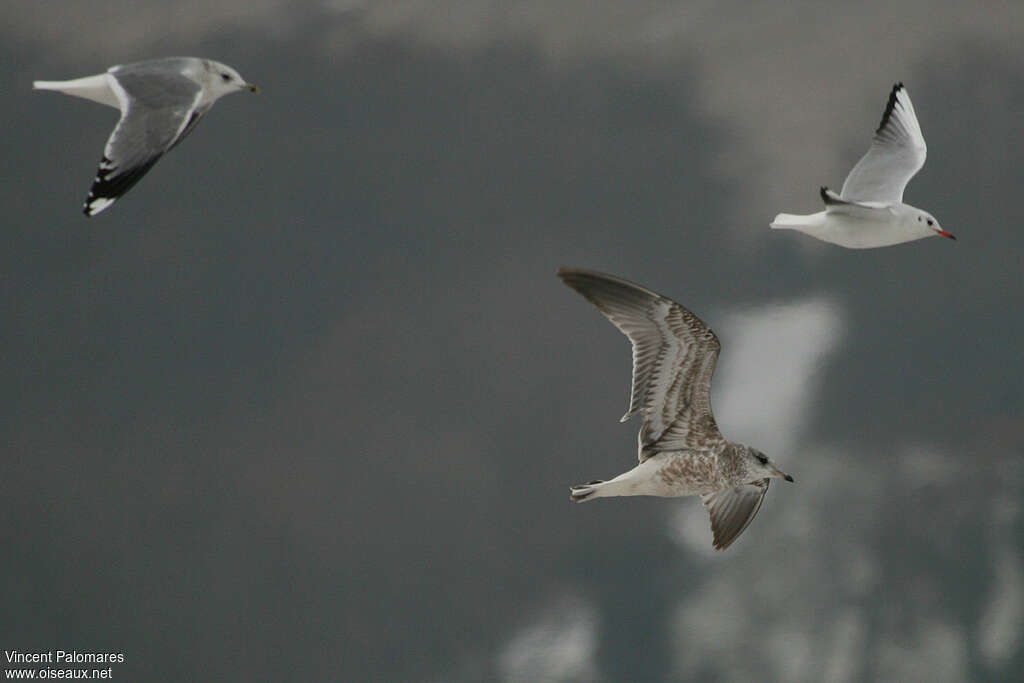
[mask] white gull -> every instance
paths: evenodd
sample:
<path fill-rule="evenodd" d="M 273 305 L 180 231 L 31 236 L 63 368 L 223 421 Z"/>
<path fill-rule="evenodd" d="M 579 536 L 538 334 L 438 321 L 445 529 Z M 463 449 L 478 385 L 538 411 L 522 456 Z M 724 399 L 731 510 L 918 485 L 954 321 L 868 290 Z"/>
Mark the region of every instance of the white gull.
<path fill-rule="evenodd" d="M 824 211 L 808 215 L 778 214 L 771 224 L 771 228 L 796 230 L 826 242 L 857 249 L 888 246 L 934 236 L 956 239 L 952 234 L 942 229 L 937 220 L 928 212 L 903 203 L 902 198 L 907 183 L 923 166 L 926 156 L 926 145 L 910 97 L 902 83 L 896 83 L 893 87 L 883 116 L 869 149 L 848 175 L 839 194 L 823 186 L 819 192 L 826 207 Z"/>
<path fill-rule="evenodd" d="M 89 217 L 107 208 L 130 189 L 164 154 L 180 142 L 220 97 L 241 90 L 259 91 L 257 87 L 246 82 L 233 68 L 212 60 L 192 57 L 170 57 L 114 66 L 104 73 L 66 81 L 34 81 L 34 89 L 57 91 L 117 108 L 121 111 L 121 117 L 108 140 L 93 184 L 84 205 L 84 213 Z"/>

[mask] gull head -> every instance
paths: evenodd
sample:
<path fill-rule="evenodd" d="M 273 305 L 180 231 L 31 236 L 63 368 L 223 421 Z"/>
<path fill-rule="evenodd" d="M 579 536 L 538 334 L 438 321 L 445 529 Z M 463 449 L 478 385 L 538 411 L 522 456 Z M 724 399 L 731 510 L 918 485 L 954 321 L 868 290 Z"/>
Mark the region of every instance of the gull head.
<path fill-rule="evenodd" d="M 753 448 L 746 447 L 747 460 L 746 464 L 751 483 L 755 481 L 767 478 L 780 478 L 790 482 L 794 481 L 793 477 L 779 469 L 765 454 Z"/>
<path fill-rule="evenodd" d="M 206 69 L 205 85 L 209 94 L 209 99 L 214 100 L 225 95 L 242 90 L 248 90 L 255 93 L 259 93 L 259 87 L 249 83 L 233 68 L 222 63 L 211 60 L 204 60 Z"/>
<path fill-rule="evenodd" d="M 955 240 L 956 239 L 954 235 L 942 229 L 938 221 L 929 213 L 925 211 L 911 207 L 911 219 L 915 223 L 917 231 L 924 237 L 930 237 L 936 235 Z"/>

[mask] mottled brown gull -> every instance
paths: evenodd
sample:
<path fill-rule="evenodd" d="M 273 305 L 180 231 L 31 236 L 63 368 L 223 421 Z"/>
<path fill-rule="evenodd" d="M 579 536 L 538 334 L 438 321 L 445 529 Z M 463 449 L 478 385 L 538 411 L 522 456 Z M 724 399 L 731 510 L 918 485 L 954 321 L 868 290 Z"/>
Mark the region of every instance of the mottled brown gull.
<path fill-rule="evenodd" d="M 638 439 L 639 465 L 611 480 L 571 487 L 571 499 L 580 503 L 600 497 L 646 495 L 669 497 L 699 495 L 709 512 L 716 550 L 726 549 L 745 530 L 759 510 L 772 477 L 794 480 L 756 449 L 724 439 L 713 417 L 710 398 L 711 382 L 720 348 L 719 339 L 699 318 L 678 303 L 624 279 L 592 271 L 563 268 L 557 273 L 564 283 L 584 296 L 631 340 L 633 355 L 631 402 L 622 422 L 639 412 L 643 417 Z"/>

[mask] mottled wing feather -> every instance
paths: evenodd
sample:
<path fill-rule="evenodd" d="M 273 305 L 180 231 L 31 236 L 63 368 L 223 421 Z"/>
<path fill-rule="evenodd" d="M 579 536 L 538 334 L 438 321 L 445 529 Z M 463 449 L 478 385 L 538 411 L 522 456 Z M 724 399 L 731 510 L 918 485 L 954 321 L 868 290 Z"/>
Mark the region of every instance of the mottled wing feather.
<path fill-rule="evenodd" d="M 749 525 L 759 510 L 769 486 L 769 478 L 742 485 L 701 496 L 702 501 L 708 510 L 714 538 L 714 547 L 718 550 L 723 550 L 731 545 Z"/>
<path fill-rule="evenodd" d="M 893 87 L 884 113 L 869 150 L 852 169 L 845 181 L 840 194 L 843 200 L 857 201 L 901 202 L 906 185 L 925 163 L 927 148 L 910 98 L 902 83 L 897 83 Z"/>
<path fill-rule="evenodd" d="M 115 90 L 122 104 L 122 115 L 106 144 L 97 174 L 85 204 L 85 213 L 90 216 L 108 206 L 134 186 L 164 154 L 189 133 L 206 110 L 196 109 L 202 94 L 199 84 L 182 75 L 134 69 L 125 73 L 117 69 L 113 73 L 116 80 Z"/>
<path fill-rule="evenodd" d="M 654 452 L 684 447 L 701 448 L 722 440 L 711 411 L 710 386 L 720 348 L 718 338 L 698 317 L 677 303 L 627 280 L 596 272 L 562 268 L 558 274 L 561 279 L 591 302 L 630 339 L 633 351 L 633 370 L 630 406 L 623 420 L 639 412 L 644 417 L 640 435 L 642 460 Z"/>

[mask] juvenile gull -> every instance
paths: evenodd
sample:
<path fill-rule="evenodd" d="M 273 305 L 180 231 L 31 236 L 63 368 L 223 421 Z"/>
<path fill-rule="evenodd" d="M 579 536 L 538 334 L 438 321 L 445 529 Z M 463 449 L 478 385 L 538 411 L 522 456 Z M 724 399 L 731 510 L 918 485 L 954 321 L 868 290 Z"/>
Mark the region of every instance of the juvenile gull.
<path fill-rule="evenodd" d="M 562 281 L 585 297 L 628 337 L 632 345 L 633 367 L 630 405 L 622 421 L 640 412 L 643 418 L 638 438 L 639 465 L 611 480 L 571 487 L 571 499 L 580 502 L 608 496 L 650 495 L 668 497 L 699 495 L 709 512 L 716 550 L 726 549 L 746 528 L 758 512 L 772 477 L 793 481 L 791 476 L 779 470 L 761 451 L 724 439 L 712 414 L 710 394 L 712 377 L 721 345 L 715 334 L 690 311 L 671 300 L 623 279 L 592 271 L 564 268 L 557 272 Z"/>
<path fill-rule="evenodd" d="M 107 141 L 96 177 L 84 205 L 84 213 L 89 217 L 107 208 L 130 189 L 164 154 L 180 142 L 220 97 L 241 90 L 259 91 L 257 87 L 246 82 L 233 68 L 212 60 L 190 57 L 170 57 L 114 66 L 105 73 L 67 81 L 34 81 L 34 89 L 51 90 L 86 99 L 121 109 L 121 117 Z"/>
<path fill-rule="evenodd" d="M 902 202 L 904 189 L 909 181 L 923 166 L 926 156 L 926 145 L 910 97 L 902 83 L 895 83 L 881 121 L 868 151 L 849 173 L 839 194 L 825 187 L 819 190 L 826 210 L 810 215 L 778 214 L 771 224 L 771 228 L 798 230 L 823 241 L 850 248 L 868 248 L 888 246 L 938 235 L 951 239 L 956 237 L 941 228 L 938 222 L 930 213 Z"/>

